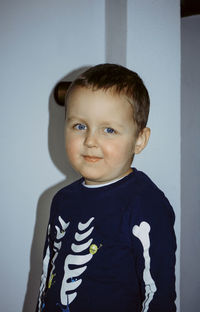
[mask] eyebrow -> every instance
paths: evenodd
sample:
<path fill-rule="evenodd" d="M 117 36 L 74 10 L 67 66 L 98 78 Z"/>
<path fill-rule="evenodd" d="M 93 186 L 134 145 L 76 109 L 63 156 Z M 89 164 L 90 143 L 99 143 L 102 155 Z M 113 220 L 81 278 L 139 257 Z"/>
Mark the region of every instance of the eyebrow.
<path fill-rule="evenodd" d="M 66 120 L 69 121 L 77 120 L 84 121 L 84 119 L 80 117 L 76 117 L 72 116 L 73 117 L 67 117 Z"/>

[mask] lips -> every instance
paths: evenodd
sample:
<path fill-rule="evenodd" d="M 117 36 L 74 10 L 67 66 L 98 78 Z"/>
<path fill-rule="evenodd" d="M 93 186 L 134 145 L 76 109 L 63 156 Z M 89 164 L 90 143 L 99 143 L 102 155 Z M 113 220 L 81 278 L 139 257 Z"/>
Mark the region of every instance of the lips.
<path fill-rule="evenodd" d="M 101 157 L 93 156 L 84 155 L 83 158 L 88 162 L 94 163 L 100 161 L 102 158 Z"/>

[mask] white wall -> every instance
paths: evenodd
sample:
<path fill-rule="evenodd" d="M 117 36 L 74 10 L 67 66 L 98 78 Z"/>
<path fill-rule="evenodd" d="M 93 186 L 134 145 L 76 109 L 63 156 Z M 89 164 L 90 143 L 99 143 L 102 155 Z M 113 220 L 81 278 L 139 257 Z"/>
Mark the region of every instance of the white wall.
<path fill-rule="evenodd" d="M 77 178 L 76 174 L 72 171 L 64 156 L 63 134 L 64 114 L 63 108 L 56 106 L 51 92 L 57 81 L 64 77 L 70 79 L 83 67 L 106 61 L 116 61 L 131 68 L 141 74 L 150 92 L 152 106 L 149 125 L 152 129 L 152 136 L 149 147 L 135 161 L 135 165 L 148 173 L 165 192 L 173 205 L 177 215 L 176 228 L 179 241 L 180 189 L 180 128 L 180 113 L 179 32 L 179 1 L 130 0 L 124 1 L 127 11 L 123 7 L 123 1 L 116 0 L 116 15 L 109 10 L 113 9 L 113 1 L 105 0 L 67 0 L 53 1 L 9 0 L 1 4 L 0 17 L 1 50 L 0 67 L 1 82 L 0 86 L 1 102 L 0 108 L 1 146 L 1 243 L 2 249 L 0 261 L 2 283 L 0 287 L 1 298 L 0 309 L 7 312 L 21 311 L 25 297 L 23 312 L 33 312 L 38 289 L 43 245 L 51 198 L 57 189 Z M 119 36 L 119 42 L 123 43 L 124 49 L 117 50 L 117 40 L 110 40 L 115 33 L 116 20 L 115 16 L 121 16 L 123 30 Z M 127 38 L 123 37 L 127 29 Z M 180 275 L 177 270 L 177 281 Z"/>
<path fill-rule="evenodd" d="M 181 270 L 181 312 L 195 311 L 199 311 L 200 272 L 199 268 L 200 250 L 200 146 L 199 142 L 200 134 L 200 66 L 199 58 L 200 54 L 200 15 L 183 18 L 181 23 L 182 53 L 182 89 L 181 94 L 182 98 L 181 103 L 181 137 L 182 141 L 181 150 L 181 203 Z"/>
<path fill-rule="evenodd" d="M 48 221 L 49 202 L 52 193 L 64 183 L 69 183 L 71 176 L 66 182 L 66 176 L 62 173 L 63 165 L 63 158 L 57 153 L 57 147 L 61 146 L 62 142 L 56 142 L 62 138 L 63 108 L 57 107 L 53 102 L 51 92 L 57 81 L 70 72 L 83 66 L 104 62 L 105 56 L 105 27 L 104 18 L 105 14 L 104 1 L 94 0 L 41 0 L 7 0 L 0 3 L 0 29 L 1 47 L 0 68 L 1 82 L 0 86 L 1 102 L 0 106 L 1 161 L 0 165 L 1 177 L 1 216 L 0 220 L 1 240 L 0 274 L 1 278 L 0 289 L 0 310 L 8 312 L 21 311 L 26 291 L 29 270 L 31 264 L 31 272 L 28 293 L 25 303 L 24 312 L 34 311 L 41 270 L 41 254 L 46 225 L 41 226 L 44 220 Z M 55 136 L 48 139 L 48 127 L 50 119 L 49 133 L 55 130 Z M 54 139 L 57 133 L 62 135 L 55 141 Z M 54 147 L 56 152 L 51 152 Z"/>

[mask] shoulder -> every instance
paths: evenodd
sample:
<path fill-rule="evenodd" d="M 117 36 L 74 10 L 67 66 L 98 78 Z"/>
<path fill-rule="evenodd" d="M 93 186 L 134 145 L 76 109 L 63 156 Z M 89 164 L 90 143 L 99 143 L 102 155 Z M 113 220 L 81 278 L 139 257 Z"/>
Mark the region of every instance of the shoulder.
<path fill-rule="evenodd" d="M 164 193 L 158 188 L 158 187 L 151 179 L 148 175 L 141 171 L 135 169 L 136 171 L 135 176 L 136 174 L 136 189 L 137 193 L 142 195 L 144 194 L 149 195 L 154 194 L 159 196 L 160 195 Z"/>
<path fill-rule="evenodd" d="M 60 189 L 54 196 L 52 200 L 51 207 L 51 214 L 58 213 L 60 209 L 64 209 L 70 201 L 72 201 L 77 198 L 79 198 L 79 192 L 80 194 L 81 185 L 83 180 L 82 178 Z"/>
<path fill-rule="evenodd" d="M 62 188 L 58 191 L 57 192 L 54 196 L 53 198 L 53 202 L 57 201 L 62 200 L 67 197 L 71 195 L 71 196 L 75 193 L 79 192 L 81 184 L 82 184 L 83 179 L 81 179 L 83 178 L 79 179 L 72 183 Z"/>
<path fill-rule="evenodd" d="M 145 216 L 149 219 L 156 218 L 169 218 L 174 221 L 174 212 L 172 207 L 168 200 L 163 191 L 159 189 L 157 185 L 143 172 L 137 170 L 136 174 L 135 193 L 135 200 L 134 207 L 137 214 L 141 216 Z"/>
<path fill-rule="evenodd" d="M 64 210 L 65 212 L 67 205 L 69 209 L 69 207 L 68 203 L 73 201 L 77 199 L 75 198 L 79 198 L 80 187 L 82 182 L 82 179 L 80 179 L 64 187 L 58 191 L 57 192 L 54 196 L 52 200 L 50 212 L 50 219 L 54 219 L 55 218 L 57 214 L 61 214 Z"/>
<path fill-rule="evenodd" d="M 151 180 L 148 176 L 141 172 L 138 172 L 138 184 L 142 183 L 141 184 L 134 199 L 131 204 L 131 217 L 130 224 L 133 236 L 131 237 L 133 238 L 138 235 L 142 235 L 150 232 L 150 237 L 155 247 L 160 246 L 160 242 L 162 241 L 169 245 L 174 251 L 176 248 L 176 240 L 174 230 L 175 215 L 172 207 L 165 195 Z"/>

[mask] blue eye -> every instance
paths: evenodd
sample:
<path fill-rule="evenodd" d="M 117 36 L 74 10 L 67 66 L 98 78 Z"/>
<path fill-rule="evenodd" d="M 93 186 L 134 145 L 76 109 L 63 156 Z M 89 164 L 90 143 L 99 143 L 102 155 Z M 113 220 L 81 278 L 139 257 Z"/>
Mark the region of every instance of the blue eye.
<path fill-rule="evenodd" d="M 115 133 L 115 130 L 111 128 L 108 127 L 107 129 L 106 127 L 104 131 L 109 134 L 111 134 Z"/>
<path fill-rule="evenodd" d="M 77 130 L 85 130 L 86 128 L 87 127 L 83 124 L 77 124 L 73 127 Z"/>

